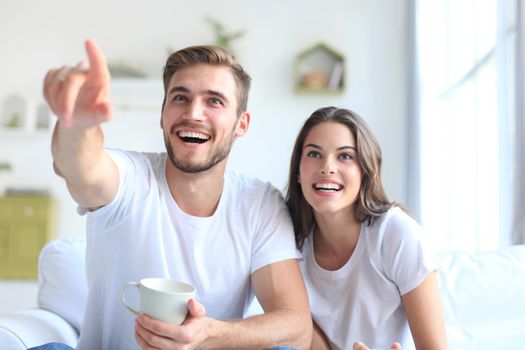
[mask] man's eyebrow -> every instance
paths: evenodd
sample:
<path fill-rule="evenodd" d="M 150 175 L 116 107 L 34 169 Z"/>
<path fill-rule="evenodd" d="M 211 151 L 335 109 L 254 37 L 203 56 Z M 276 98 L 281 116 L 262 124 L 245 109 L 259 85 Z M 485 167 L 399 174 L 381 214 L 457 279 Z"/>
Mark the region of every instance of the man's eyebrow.
<path fill-rule="evenodd" d="M 227 102 L 229 101 L 227 97 L 222 93 L 218 91 L 212 90 L 207 90 L 206 93 L 208 95 L 215 96 L 220 98 L 226 101 Z"/>
<path fill-rule="evenodd" d="M 176 92 L 182 92 L 189 93 L 189 90 L 186 88 L 182 86 L 174 86 L 169 90 L 168 95 L 170 95 Z"/>
<path fill-rule="evenodd" d="M 215 96 L 222 99 L 227 102 L 230 100 L 222 93 L 218 91 L 214 90 L 206 90 L 203 94 L 210 96 Z M 169 90 L 168 95 L 170 95 L 176 92 L 190 93 L 189 89 L 183 86 L 174 86 Z"/>

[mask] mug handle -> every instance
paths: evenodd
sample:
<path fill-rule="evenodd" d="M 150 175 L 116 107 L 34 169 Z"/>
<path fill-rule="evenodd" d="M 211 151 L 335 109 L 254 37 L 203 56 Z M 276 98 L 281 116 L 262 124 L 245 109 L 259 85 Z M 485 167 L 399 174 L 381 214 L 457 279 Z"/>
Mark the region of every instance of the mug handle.
<path fill-rule="evenodd" d="M 140 313 L 140 311 L 135 309 L 129 305 L 125 298 L 125 294 L 126 290 L 129 286 L 133 286 L 137 288 L 138 288 L 139 284 L 138 282 L 126 282 L 121 289 L 120 298 L 122 303 L 127 309 L 133 313 L 138 316 Z"/>

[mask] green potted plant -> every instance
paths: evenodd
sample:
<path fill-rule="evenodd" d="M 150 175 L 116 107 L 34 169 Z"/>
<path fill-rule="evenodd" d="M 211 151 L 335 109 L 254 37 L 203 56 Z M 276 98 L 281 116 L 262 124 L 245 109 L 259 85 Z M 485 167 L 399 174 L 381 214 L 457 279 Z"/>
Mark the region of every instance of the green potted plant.
<path fill-rule="evenodd" d="M 244 30 L 233 32 L 227 32 L 223 24 L 219 21 L 209 17 L 204 18 L 211 26 L 214 32 L 215 36 L 215 45 L 222 47 L 228 50 L 232 50 L 231 42 L 244 36 L 245 32 Z"/>
<path fill-rule="evenodd" d="M 8 171 L 12 170 L 11 164 L 7 162 L 1 161 L 0 162 L 0 172 L 4 171 Z"/>

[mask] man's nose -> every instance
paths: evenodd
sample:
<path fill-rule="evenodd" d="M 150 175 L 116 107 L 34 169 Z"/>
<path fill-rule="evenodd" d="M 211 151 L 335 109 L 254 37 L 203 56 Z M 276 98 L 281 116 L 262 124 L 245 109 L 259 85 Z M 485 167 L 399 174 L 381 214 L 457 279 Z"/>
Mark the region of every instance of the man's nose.
<path fill-rule="evenodd" d="M 193 120 L 202 120 L 203 118 L 203 111 L 202 102 L 197 99 L 195 99 L 188 103 L 185 115 L 186 118 Z"/>

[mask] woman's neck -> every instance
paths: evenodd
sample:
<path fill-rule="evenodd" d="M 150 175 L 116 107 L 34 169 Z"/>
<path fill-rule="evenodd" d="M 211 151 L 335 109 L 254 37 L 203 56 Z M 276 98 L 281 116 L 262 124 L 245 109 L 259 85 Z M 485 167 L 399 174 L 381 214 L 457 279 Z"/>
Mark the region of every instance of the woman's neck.
<path fill-rule="evenodd" d="M 336 270 L 344 266 L 353 254 L 359 238 L 361 223 L 356 220 L 353 211 L 324 214 L 315 213 L 315 216 L 317 225 L 314 231 L 314 251 L 317 263 L 322 267 L 329 270 Z"/>

